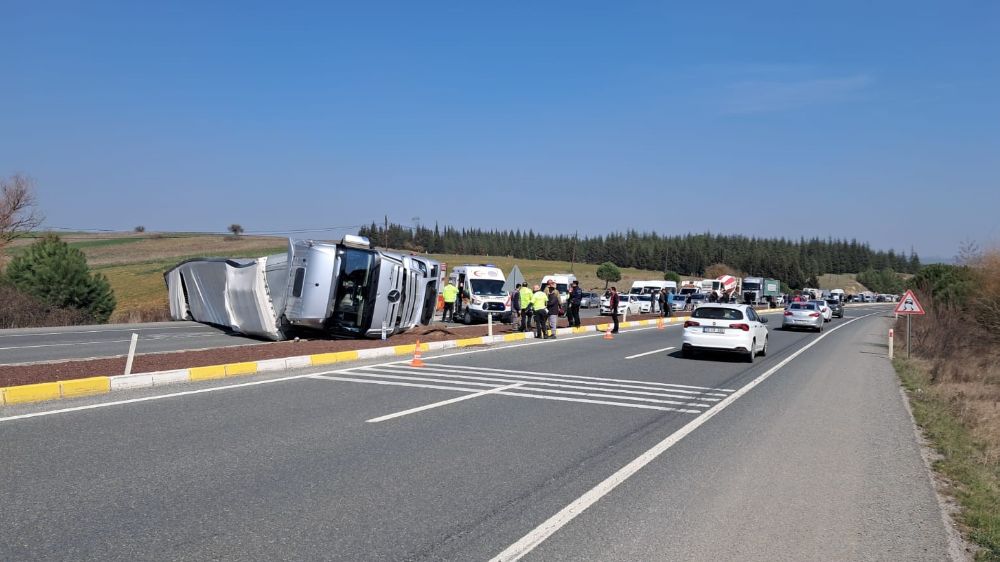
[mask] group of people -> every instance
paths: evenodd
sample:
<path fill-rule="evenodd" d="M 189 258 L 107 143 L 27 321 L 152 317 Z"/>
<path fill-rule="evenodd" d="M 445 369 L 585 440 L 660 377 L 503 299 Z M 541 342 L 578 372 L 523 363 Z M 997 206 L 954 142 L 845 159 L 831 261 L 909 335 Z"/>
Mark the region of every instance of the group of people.
<path fill-rule="evenodd" d="M 565 308 L 562 302 L 555 281 L 550 281 L 544 286 L 536 284 L 531 288 L 527 283 L 517 284 L 511 296 L 512 308 L 517 320 L 517 330 L 524 332 L 532 331 L 532 325 L 536 338 L 545 339 L 556 338 L 559 316 L 566 315 L 570 327 L 581 327 L 579 311 L 583 293 L 577 281 L 573 281 L 569 288 Z"/>

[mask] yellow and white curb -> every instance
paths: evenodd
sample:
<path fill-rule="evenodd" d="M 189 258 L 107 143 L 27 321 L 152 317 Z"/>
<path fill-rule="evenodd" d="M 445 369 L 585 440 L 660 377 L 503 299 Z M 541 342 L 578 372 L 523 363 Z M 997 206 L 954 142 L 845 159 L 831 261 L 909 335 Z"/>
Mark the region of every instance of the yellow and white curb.
<path fill-rule="evenodd" d="M 415 344 L 345 351 L 228 364 L 196 367 L 164 371 L 112 376 L 99 376 L 77 379 L 0 388 L 0 406 L 85 396 L 127 390 L 156 387 L 179 383 L 217 379 L 243 375 L 250 375 L 379 358 L 412 355 L 416 348 Z M 499 335 L 423 343 L 419 344 L 422 352 L 521 341 L 534 338 L 532 333 L 509 333 Z M 610 322 L 576 328 L 561 328 L 556 330 L 556 335 L 568 335 L 607 331 L 611 326 Z M 621 329 L 656 326 L 658 319 L 645 319 L 634 321 L 625 321 L 618 323 Z M 665 325 L 678 324 L 688 320 L 691 316 L 675 316 L 663 319 Z M 776 308 L 761 313 L 777 313 L 784 309 Z"/>

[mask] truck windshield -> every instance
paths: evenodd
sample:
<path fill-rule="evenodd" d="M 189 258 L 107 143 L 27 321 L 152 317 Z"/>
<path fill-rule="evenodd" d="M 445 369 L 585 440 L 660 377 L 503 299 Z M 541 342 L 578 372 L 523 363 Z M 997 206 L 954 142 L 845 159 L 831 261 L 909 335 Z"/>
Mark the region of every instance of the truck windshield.
<path fill-rule="evenodd" d="M 743 282 L 743 291 L 755 291 L 760 289 L 760 284 L 755 282 Z"/>
<path fill-rule="evenodd" d="M 374 303 L 373 291 L 378 288 L 375 279 L 376 263 L 375 252 L 350 248 L 344 248 L 339 251 L 339 268 L 337 272 L 333 311 L 329 323 L 331 329 L 357 333 L 361 333 L 366 329 L 365 314 L 370 303 Z"/>
<path fill-rule="evenodd" d="M 476 296 L 505 296 L 503 289 L 505 281 L 493 279 L 470 279 L 472 294 Z"/>

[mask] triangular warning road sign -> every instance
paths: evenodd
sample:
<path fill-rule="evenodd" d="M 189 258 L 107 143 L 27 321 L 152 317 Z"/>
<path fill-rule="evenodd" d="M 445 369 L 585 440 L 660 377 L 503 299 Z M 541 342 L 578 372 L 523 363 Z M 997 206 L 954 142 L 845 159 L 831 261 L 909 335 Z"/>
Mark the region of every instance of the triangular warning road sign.
<path fill-rule="evenodd" d="M 924 315 L 925 311 L 911 290 L 907 290 L 895 308 L 895 313 L 905 315 Z"/>

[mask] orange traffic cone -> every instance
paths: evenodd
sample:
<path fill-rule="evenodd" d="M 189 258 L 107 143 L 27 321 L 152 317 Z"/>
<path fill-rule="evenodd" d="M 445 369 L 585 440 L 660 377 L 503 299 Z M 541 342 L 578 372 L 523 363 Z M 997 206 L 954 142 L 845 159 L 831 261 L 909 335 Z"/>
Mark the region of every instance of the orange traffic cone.
<path fill-rule="evenodd" d="M 664 330 L 665 326 L 663 317 L 658 317 L 657 320 L 657 329 L 660 330 Z"/>
<path fill-rule="evenodd" d="M 411 367 L 424 367 L 425 365 L 421 358 L 420 342 L 421 341 L 417 340 L 414 351 L 413 357 L 410 364 Z"/>
<path fill-rule="evenodd" d="M 606 329 L 605 335 L 604 333 L 603 339 L 608 340 L 614 339 L 613 335 L 612 334 L 610 326 Z"/>

